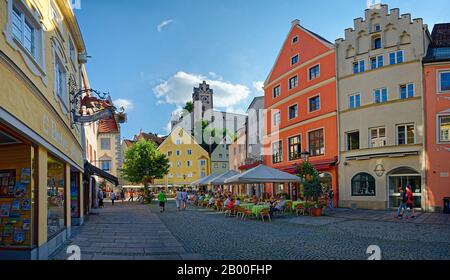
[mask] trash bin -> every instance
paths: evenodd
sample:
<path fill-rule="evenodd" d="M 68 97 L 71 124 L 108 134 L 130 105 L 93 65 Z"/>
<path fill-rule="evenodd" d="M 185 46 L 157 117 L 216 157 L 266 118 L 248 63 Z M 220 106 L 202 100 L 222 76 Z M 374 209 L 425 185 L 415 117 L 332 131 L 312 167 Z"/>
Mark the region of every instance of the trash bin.
<path fill-rule="evenodd" d="M 443 211 L 444 209 L 444 214 L 450 214 L 450 197 L 445 197 L 444 200 L 444 204 Z"/>

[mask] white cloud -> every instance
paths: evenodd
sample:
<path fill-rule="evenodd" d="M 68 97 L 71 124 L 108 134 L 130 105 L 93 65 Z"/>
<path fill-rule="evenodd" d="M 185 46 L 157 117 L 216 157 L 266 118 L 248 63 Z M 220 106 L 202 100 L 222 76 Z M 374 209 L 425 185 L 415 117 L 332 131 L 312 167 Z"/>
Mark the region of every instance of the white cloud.
<path fill-rule="evenodd" d="M 255 88 L 257 92 L 265 93 L 264 92 L 263 88 L 264 86 L 264 82 L 262 81 L 254 81 L 253 84 L 254 90 Z"/>
<path fill-rule="evenodd" d="M 119 108 L 123 107 L 125 110 L 126 111 L 132 111 L 134 109 L 134 105 L 132 101 L 127 99 L 122 99 L 120 98 L 113 101 L 113 102 L 116 107 Z"/>
<path fill-rule="evenodd" d="M 157 30 L 159 32 L 161 32 L 165 26 L 166 26 L 172 23 L 174 21 L 171 19 L 167 20 L 162 21 L 159 25 L 158 23 Z"/>
<path fill-rule="evenodd" d="M 251 91 L 247 86 L 215 79 L 209 79 L 202 75 L 186 73 L 187 72 L 179 72 L 174 75 L 154 88 L 153 87 L 153 92 L 160 102 L 182 106 L 188 101 L 192 99 L 193 88 L 197 86 L 204 81 L 208 83 L 214 91 L 214 106 L 217 108 L 232 108 L 240 106 L 250 95 Z"/>

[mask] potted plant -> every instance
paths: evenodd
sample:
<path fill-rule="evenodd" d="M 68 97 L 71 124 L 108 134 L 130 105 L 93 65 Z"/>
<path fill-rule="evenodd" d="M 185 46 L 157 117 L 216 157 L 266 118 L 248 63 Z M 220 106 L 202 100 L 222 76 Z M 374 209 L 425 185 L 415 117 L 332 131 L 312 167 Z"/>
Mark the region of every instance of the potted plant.
<path fill-rule="evenodd" d="M 312 164 L 306 161 L 297 166 L 298 176 L 302 178 L 303 184 L 303 193 L 305 198 L 307 202 L 305 208 L 309 210 L 311 216 L 322 216 L 322 211 L 325 206 L 320 199 L 323 195 L 324 191 L 322 186 L 319 181 L 319 174 Z"/>

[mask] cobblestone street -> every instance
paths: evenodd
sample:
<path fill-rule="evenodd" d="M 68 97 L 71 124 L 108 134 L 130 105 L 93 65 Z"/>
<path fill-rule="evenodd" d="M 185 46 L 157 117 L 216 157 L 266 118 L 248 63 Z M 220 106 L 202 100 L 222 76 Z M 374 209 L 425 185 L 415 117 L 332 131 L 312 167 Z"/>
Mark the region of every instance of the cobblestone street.
<path fill-rule="evenodd" d="M 189 207 L 187 211 L 177 213 L 174 201 L 168 201 L 167 212 L 160 214 L 158 205 L 116 204 L 113 208 L 108 202 L 104 209 L 98 210 L 98 215 L 92 215 L 83 227 L 73 227 L 73 238 L 50 259 L 67 259 L 66 248 L 71 245 L 80 245 L 83 260 L 169 260 L 192 259 L 233 260 L 323 260 L 331 259 L 358 260 L 367 259 L 366 250 L 371 244 L 381 247 L 383 259 L 427 260 L 432 259 L 450 260 L 450 227 L 449 223 L 439 224 L 426 224 L 415 221 L 400 221 L 390 218 L 390 212 L 349 212 L 349 210 L 339 210 L 331 217 L 314 218 L 305 216 L 297 217 L 292 215 L 278 216 L 270 223 L 253 220 L 244 221 L 205 209 Z"/>
<path fill-rule="evenodd" d="M 244 221 L 229 217 L 209 210 L 190 207 L 186 212 L 175 212 L 174 202 L 169 202 L 166 213 L 161 214 L 157 211 L 157 205 L 150 206 L 179 242 L 181 242 L 188 253 L 200 254 L 205 259 L 248 260 L 311 260 L 326 259 L 362 260 L 367 259 L 366 251 L 369 245 L 377 245 L 382 249 L 382 259 L 428 260 L 433 259 L 441 259 L 450 260 L 450 224 L 424 224 L 408 221 L 396 221 L 391 214 L 390 219 L 378 220 L 379 216 L 387 217 L 384 211 L 372 220 L 343 218 L 349 214 L 340 213 L 339 217 L 323 217 L 319 218 L 290 216 L 282 217 L 276 217 L 272 223 L 250 220 Z"/>

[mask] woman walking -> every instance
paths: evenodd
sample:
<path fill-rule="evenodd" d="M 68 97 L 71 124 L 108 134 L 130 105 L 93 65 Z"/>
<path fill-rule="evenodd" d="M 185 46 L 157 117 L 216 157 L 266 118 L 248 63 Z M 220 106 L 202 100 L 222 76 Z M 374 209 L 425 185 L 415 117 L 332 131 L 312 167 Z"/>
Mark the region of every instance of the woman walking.
<path fill-rule="evenodd" d="M 114 205 L 115 204 L 116 196 L 115 192 L 113 192 L 115 191 L 111 192 L 111 197 L 112 205 Z"/>

